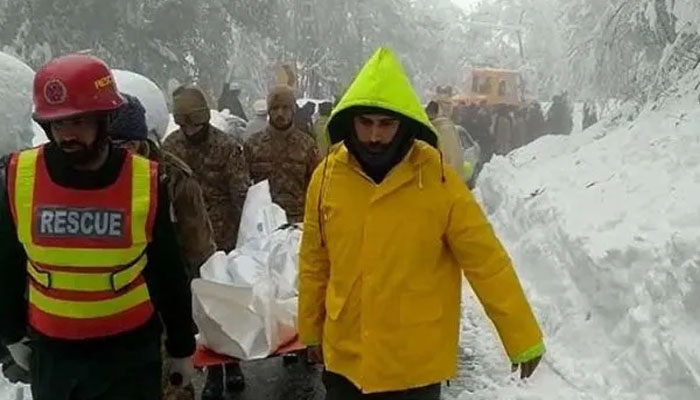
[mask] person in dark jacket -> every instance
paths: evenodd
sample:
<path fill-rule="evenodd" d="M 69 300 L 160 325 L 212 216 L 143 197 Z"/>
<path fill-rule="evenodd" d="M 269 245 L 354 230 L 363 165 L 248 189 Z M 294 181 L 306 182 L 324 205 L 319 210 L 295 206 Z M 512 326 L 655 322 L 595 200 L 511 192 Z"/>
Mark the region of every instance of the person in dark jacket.
<path fill-rule="evenodd" d="M 546 129 L 546 125 L 544 117 L 541 106 L 539 102 L 535 100 L 528 106 L 526 119 L 528 134 L 529 141 L 531 142 L 536 140 L 540 137 L 545 134 Z"/>
<path fill-rule="evenodd" d="M 295 116 L 295 124 L 298 129 L 303 132 L 315 139 L 313 131 L 313 116 L 316 111 L 316 105 L 312 102 L 306 102 L 303 107 L 297 109 Z"/>
<path fill-rule="evenodd" d="M 231 114 L 239 117 L 247 122 L 248 119 L 244 111 L 243 106 L 240 100 L 241 89 L 240 86 L 234 83 L 228 83 L 223 86 L 221 97 L 219 97 L 218 104 L 219 111 L 222 111 L 227 108 Z"/>
<path fill-rule="evenodd" d="M 32 393 L 34 400 L 101 400 L 124 399 L 149 400 L 161 398 L 161 331 L 165 327 L 167 352 L 171 361 L 169 375 L 172 381 L 184 386 L 189 383 L 194 373 L 191 357 L 195 349 L 194 329 L 186 271 L 180 255 L 174 229 L 170 220 L 167 178 L 161 174 L 157 164 L 114 147 L 107 136 L 111 114 L 125 102 L 116 89 L 110 69 L 99 59 L 84 55 L 71 55 L 50 61 L 36 73 L 34 85 L 35 119 L 46 131 L 51 143 L 11 155 L 0 164 L 0 304 L 0 338 L 17 364 L 30 373 Z"/>
<path fill-rule="evenodd" d="M 492 131 L 492 122 L 493 118 L 491 108 L 484 102 L 477 107 L 475 118 L 473 123 L 476 128 L 473 134 L 474 139 L 478 142 L 481 148 L 482 158 L 481 156 L 482 164 L 488 163 L 491 159 L 496 150 L 495 136 Z"/>
<path fill-rule="evenodd" d="M 201 188 L 194 176 L 194 172 L 183 160 L 159 147 L 148 133 L 148 128 L 146 124 L 147 111 L 138 98 L 127 94 L 122 94 L 128 102 L 118 110 L 110 125 L 110 137 L 116 146 L 124 148 L 158 163 L 168 178 L 168 194 L 172 204 L 171 208 L 174 226 L 181 246 L 182 255 L 190 278 L 199 277 L 199 269 L 216 250 L 213 230 L 204 200 Z"/>
<path fill-rule="evenodd" d="M 499 104 L 496 108 L 495 119 L 493 131 L 495 136 L 495 154 L 502 155 L 506 155 L 515 148 L 514 143 L 515 139 L 513 114 L 511 106 L 504 104 Z"/>
<path fill-rule="evenodd" d="M 570 135 L 573 129 L 573 119 L 572 112 L 573 112 L 566 93 L 553 97 L 552 104 L 547 114 L 547 125 L 548 133 L 558 135 Z"/>

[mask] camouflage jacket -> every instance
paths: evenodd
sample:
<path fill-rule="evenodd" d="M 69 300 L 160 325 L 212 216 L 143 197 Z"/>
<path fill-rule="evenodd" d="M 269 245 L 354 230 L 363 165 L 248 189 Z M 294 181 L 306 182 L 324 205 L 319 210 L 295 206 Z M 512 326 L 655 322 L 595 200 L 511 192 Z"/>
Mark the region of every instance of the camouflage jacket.
<path fill-rule="evenodd" d="M 201 187 L 206 208 L 213 228 L 216 245 L 219 250 L 232 251 L 235 247 L 242 209 L 250 182 L 249 174 L 240 140 L 213 127 L 209 126 L 208 131 L 202 140 L 195 143 L 187 139 L 182 131 L 178 130 L 167 137 L 163 145 L 163 149 L 171 153 L 185 162 L 191 168 L 194 177 Z"/>
<path fill-rule="evenodd" d="M 245 142 L 245 153 L 250 170 L 251 177 L 255 183 L 265 180 L 269 180 L 273 201 L 284 209 L 290 222 L 295 223 L 303 220 L 306 191 L 312 174 L 318 163 L 318 151 L 314 140 L 307 134 L 295 129 L 285 132 L 280 132 L 269 126 L 265 131 L 255 134 Z"/>
<path fill-rule="evenodd" d="M 164 150 L 160 156 L 160 163 L 168 179 L 168 193 L 171 203 L 170 213 L 187 267 L 190 277 L 199 277 L 199 267 L 216 251 L 216 245 L 214 239 L 213 230 L 204 201 L 201 188 L 193 176 L 193 172 L 187 164 L 171 153 Z"/>

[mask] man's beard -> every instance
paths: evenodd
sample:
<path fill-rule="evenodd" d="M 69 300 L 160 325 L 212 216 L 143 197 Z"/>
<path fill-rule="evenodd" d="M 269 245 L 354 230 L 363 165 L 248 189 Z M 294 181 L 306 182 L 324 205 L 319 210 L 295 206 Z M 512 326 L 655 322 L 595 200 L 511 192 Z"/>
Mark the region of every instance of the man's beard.
<path fill-rule="evenodd" d="M 294 122 L 294 120 L 286 121 L 284 119 L 279 118 L 272 120 L 271 118 L 270 123 L 270 125 L 275 129 L 283 132 L 288 130 L 293 126 Z"/>
<path fill-rule="evenodd" d="M 392 142 L 386 144 L 378 143 L 364 143 L 360 142 L 355 131 L 351 132 L 345 141 L 346 146 L 348 150 L 357 160 L 360 164 L 364 172 L 376 183 L 380 183 L 386 176 L 404 157 L 408 152 L 413 144 L 415 135 L 409 132 L 405 132 L 401 128 Z"/>
<path fill-rule="evenodd" d="M 392 148 L 394 141 L 387 143 L 375 142 L 377 143 L 367 143 L 361 145 L 367 153 L 375 155 L 380 155 L 388 153 Z"/>
<path fill-rule="evenodd" d="M 57 144 L 66 161 L 73 166 L 79 166 L 91 163 L 99 157 L 107 141 L 98 139 L 90 145 L 85 144 L 74 140 L 64 141 Z"/>

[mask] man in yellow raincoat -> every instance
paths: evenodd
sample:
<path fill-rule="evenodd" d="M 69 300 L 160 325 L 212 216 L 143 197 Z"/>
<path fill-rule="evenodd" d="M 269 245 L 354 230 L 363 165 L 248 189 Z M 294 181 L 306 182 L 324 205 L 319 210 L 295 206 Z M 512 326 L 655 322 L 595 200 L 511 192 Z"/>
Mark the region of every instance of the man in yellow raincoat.
<path fill-rule="evenodd" d="M 333 113 L 328 127 L 333 146 L 327 158 L 315 171 L 308 189 L 300 263 L 299 333 L 314 360 L 326 364 L 325 382 L 328 400 L 365 399 L 368 394 L 383 393 L 382 399 L 439 399 L 441 382 L 456 374 L 462 279 L 461 274 L 465 275 L 495 326 L 512 364 L 519 367 L 523 378 L 531 376 L 545 351 L 541 331 L 526 299 L 510 260 L 474 198 L 456 172 L 442 161 L 436 148 L 437 137 L 399 62 L 389 50 L 380 49 L 362 70 Z"/>

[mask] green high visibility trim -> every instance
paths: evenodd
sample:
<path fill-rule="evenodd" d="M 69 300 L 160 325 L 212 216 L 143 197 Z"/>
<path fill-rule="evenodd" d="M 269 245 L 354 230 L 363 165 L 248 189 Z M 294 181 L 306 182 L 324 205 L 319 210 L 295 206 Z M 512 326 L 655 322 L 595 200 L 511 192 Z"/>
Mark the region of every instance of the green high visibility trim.
<path fill-rule="evenodd" d="M 422 106 L 420 100 L 413 87 L 399 60 L 391 50 L 382 47 L 378 49 L 361 70 L 338 104 L 334 109 L 328 124 L 328 129 L 332 145 L 345 139 L 346 130 L 336 124 L 342 123 L 340 116 L 350 109 L 356 107 L 374 107 L 397 113 L 418 123 L 419 130 L 416 134 L 417 138 L 432 144 L 437 143 L 438 135 Z"/>
<path fill-rule="evenodd" d="M 522 364 L 532 360 L 545 354 L 546 350 L 543 342 L 540 343 L 524 352 L 511 360 L 512 364 Z"/>

